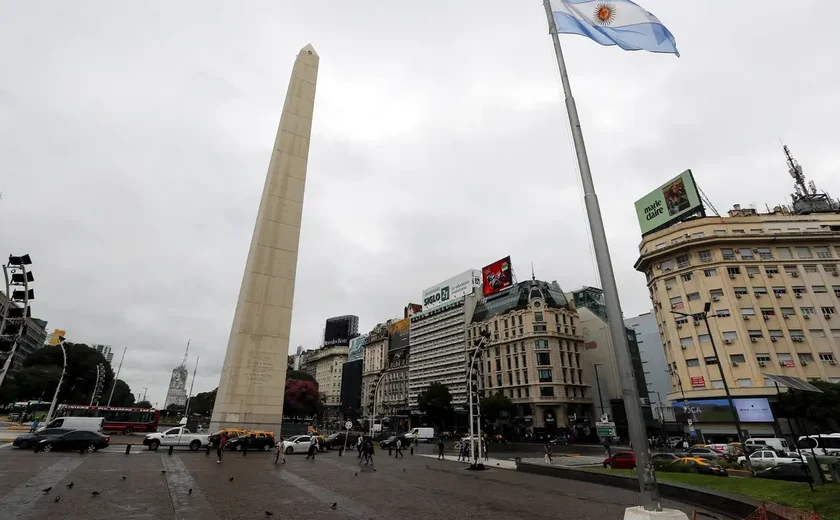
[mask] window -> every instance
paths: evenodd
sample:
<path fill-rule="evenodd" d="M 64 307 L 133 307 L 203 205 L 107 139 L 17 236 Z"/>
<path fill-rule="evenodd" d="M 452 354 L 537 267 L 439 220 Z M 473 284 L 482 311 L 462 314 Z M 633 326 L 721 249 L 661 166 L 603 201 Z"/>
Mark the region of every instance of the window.
<path fill-rule="evenodd" d="M 498 374 L 497 375 L 497 386 L 501 386 L 503 385 L 502 380 L 502 374 L 500 373 Z"/>
<path fill-rule="evenodd" d="M 780 330 L 768 330 L 768 333 L 771 338 L 775 338 L 780 339 L 778 338 L 783 338 L 783 332 Z"/>
<path fill-rule="evenodd" d="M 507 345 L 506 348 L 506 354 L 509 355 L 510 355 L 511 352 L 510 345 Z"/>
<path fill-rule="evenodd" d="M 736 259 L 734 251 L 732 248 L 722 248 L 721 251 L 723 259 L 724 260 L 734 260 Z"/>
<path fill-rule="evenodd" d="M 689 293 L 686 298 L 690 301 L 697 301 L 701 300 L 699 292 L 695 292 L 693 293 Z"/>
<path fill-rule="evenodd" d="M 496 359 L 495 362 L 496 367 L 496 371 L 501 371 L 501 361 L 500 359 Z"/>
<path fill-rule="evenodd" d="M 789 247 L 780 247 L 775 249 L 780 259 L 793 259 L 792 255 L 791 250 Z"/>
<path fill-rule="evenodd" d="M 534 323 L 533 328 L 534 332 L 546 332 L 547 328 L 546 324 L 538 324 Z"/>
<path fill-rule="evenodd" d="M 701 334 L 697 336 L 700 343 L 709 343 L 711 342 L 710 335 L 708 334 Z"/>
<path fill-rule="evenodd" d="M 812 259 L 813 257 L 809 247 L 795 247 L 796 256 L 800 259 Z M 795 229 L 799 232 L 798 228 Z"/>
<path fill-rule="evenodd" d="M 544 383 L 548 382 L 552 382 L 552 373 L 550 369 L 540 369 L 539 371 L 538 369 L 539 382 Z"/>
<path fill-rule="evenodd" d="M 678 325 L 684 325 L 688 323 L 688 318 L 684 317 L 678 317 L 680 318 L 675 318 L 675 324 Z"/>
<path fill-rule="evenodd" d="M 711 298 L 722 298 L 723 296 L 723 290 L 721 289 L 713 289 L 709 291 L 709 293 Z"/>
<path fill-rule="evenodd" d="M 515 368 L 518 369 L 519 369 L 519 358 L 515 356 L 514 358 Z M 518 373 L 517 375 L 517 379 L 519 377 Z"/>
<path fill-rule="evenodd" d="M 813 293 L 826 293 L 827 291 L 826 286 L 820 285 L 816 285 L 812 286 Z"/>
<path fill-rule="evenodd" d="M 742 316 L 749 317 L 755 316 L 755 312 L 753 308 L 742 308 L 741 311 Z"/>
<path fill-rule="evenodd" d="M 748 294 L 748 291 L 746 287 L 734 287 L 734 292 L 736 296 L 744 296 Z"/>
<path fill-rule="evenodd" d="M 770 318 L 771 316 L 775 316 L 775 309 L 773 308 L 761 308 L 761 313 L 764 319 L 766 320 Z"/>
<path fill-rule="evenodd" d="M 550 357 L 550 353 L 546 352 L 537 352 L 537 366 L 550 366 L 551 364 Z"/>
<path fill-rule="evenodd" d="M 522 365 L 523 367 L 527 367 L 527 362 L 526 357 L 523 353 L 521 360 L 522 358 Z M 527 373 L 526 375 L 526 383 L 527 381 Z"/>
<path fill-rule="evenodd" d="M 676 310 L 683 309 L 684 307 L 682 300 L 683 299 L 679 296 L 671 298 L 670 299 L 671 310 Z"/>
<path fill-rule="evenodd" d="M 727 230 L 725 229 L 715 229 L 714 232 L 714 234 L 718 235 L 722 235 L 727 233 Z"/>
<path fill-rule="evenodd" d="M 671 290 L 677 278 L 673 277 L 669 277 L 664 280 L 666 290 Z"/>
<path fill-rule="evenodd" d="M 745 232 L 745 230 L 743 229 L 732 229 L 732 233 L 735 234 L 744 234 Z"/>
<path fill-rule="evenodd" d="M 831 252 L 828 246 L 817 246 L 816 245 L 815 250 L 817 254 L 817 258 L 832 258 Z"/>
<path fill-rule="evenodd" d="M 724 388 L 723 381 L 721 380 L 712 380 L 712 388 L 717 389 L 722 389 Z"/>
<path fill-rule="evenodd" d="M 770 358 L 769 354 L 756 354 L 756 358 L 757 362 L 762 363 L 768 363 L 770 362 Z"/>
<path fill-rule="evenodd" d="M 835 360 L 833 353 L 819 353 L 819 359 L 823 361 L 826 361 L 830 362 Z"/>
<path fill-rule="evenodd" d="M 758 297 L 768 294 L 767 288 L 765 287 L 753 287 L 754 294 Z"/>
<path fill-rule="evenodd" d="M 732 363 L 745 363 L 745 356 L 742 354 L 734 354 L 729 356 Z"/>
<path fill-rule="evenodd" d="M 831 334 L 833 338 L 840 338 L 840 329 L 831 329 Z"/>
<path fill-rule="evenodd" d="M 752 381 L 751 379 L 747 378 L 736 379 L 736 385 L 739 387 L 751 387 L 753 386 Z"/>
<path fill-rule="evenodd" d="M 792 365 L 793 360 L 792 355 L 789 353 L 777 353 L 777 357 L 779 361 L 780 364 L 785 364 L 791 363 Z"/>
<path fill-rule="evenodd" d="M 786 319 L 791 316 L 795 314 L 795 310 L 792 308 L 785 307 L 780 309 L 781 315 Z"/>
<path fill-rule="evenodd" d="M 699 365 L 699 360 L 696 358 L 692 358 L 690 359 L 686 359 L 686 366 L 689 367 L 698 367 Z"/>
<path fill-rule="evenodd" d="M 678 255 L 676 258 L 678 268 L 682 268 L 690 266 L 690 263 L 688 255 Z"/>
<path fill-rule="evenodd" d="M 542 312 L 536 312 L 534 313 L 535 321 L 538 322 L 542 322 L 544 321 Z"/>
<path fill-rule="evenodd" d="M 746 269 L 748 276 L 752 278 L 753 277 L 760 274 L 760 270 L 759 267 L 755 266 L 748 266 Z"/>
<path fill-rule="evenodd" d="M 522 397 L 522 393 L 521 388 L 517 388 L 517 398 L 521 398 Z M 518 373 L 517 376 L 518 378 Z"/>
<path fill-rule="evenodd" d="M 813 355 L 809 353 L 799 353 L 798 355 L 800 362 L 800 364 L 806 364 L 814 361 Z"/>
<path fill-rule="evenodd" d="M 752 330 L 748 330 L 748 336 L 751 338 L 761 338 L 763 335 L 761 330 L 757 330 L 753 329 Z"/>
<path fill-rule="evenodd" d="M 803 286 L 794 286 L 793 285 L 792 290 L 795 296 L 800 297 L 807 292 L 806 288 Z"/>
<path fill-rule="evenodd" d="M 683 281 L 691 281 L 693 278 L 693 273 L 689 272 L 681 275 L 682 282 Z"/>
<path fill-rule="evenodd" d="M 786 294 L 786 287 L 782 286 L 773 286 L 772 289 L 775 295 L 780 296 L 784 294 Z"/>
<path fill-rule="evenodd" d="M 817 266 L 814 264 L 807 264 L 803 266 L 806 273 L 817 273 L 818 271 Z"/>
<path fill-rule="evenodd" d="M 815 314 L 815 309 L 812 307 L 801 307 L 800 310 L 802 315 L 805 316 L 810 316 L 814 314 Z"/>
<path fill-rule="evenodd" d="M 685 338 L 680 338 L 680 342 L 681 346 L 688 347 L 692 346 L 694 345 L 692 337 L 683 337 Z"/>
<path fill-rule="evenodd" d="M 727 267 L 727 272 L 730 277 L 730 278 L 734 278 L 736 275 L 740 274 L 740 268 L 738 267 Z"/>
<path fill-rule="evenodd" d="M 840 285 L 833 285 L 832 287 L 833 293 L 834 291 L 835 296 L 840 297 Z"/>
<path fill-rule="evenodd" d="M 548 340 L 536 340 L 535 343 L 535 350 L 542 350 L 547 349 L 549 348 L 549 344 Z"/>
<path fill-rule="evenodd" d="M 716 268 L 712 268 L 711 269 L 707 269 L 703 270 L 705 277 L 712 277 L 717 276 L 717 270 Z"/>
<path fill-rule="evenodd" d="M 521 327 L 523 324 L 523 319 L 522 315 L 519 315 L 518 318 L 518 325 Z"/>
<path fill-rule="evenodd" d="M 530 391 L 529 388 L 526 387 L 525 390 L 525 397 L 528 398 L 529 398 Z M 526 384 L 527 382 L 527 373 L 526 375 Z"/>
<path fill-rule="evenodd" d="M 754 258 L 752 249 L 748 248 L 739 248 L 739 253 L 742 259 L 747 260 L 751 260 Z"/>
<path fill-rule="evenodd" d="M 544 387 L 540 387 L 540 396 L 543 397 L 552 397 L 555 395 L 554 392 L 554 387 L 550 386 L 546 386 Z"/>
<path fill-rule="evenodd" d="M 710 250 L 703 250 L 698 252 L 698 254 L 700 262 L 707 263 L 712 261 L 712 255 Z"/>
<path fill-rule="evenodd" d="M 708 356 L 710 357 L 705 357 L 704 360 L 706 365 L 713 365 L 717 364 L 717 358 L 713 356 Z"/>
<path fill-rule="evenodd" d="M 821 310 L 824 315 L 832 315 L 836 314 L 836 308 L 832 306 L 825 306 L 821 307 Z"/>
<path fill-rule="evenodd" d="M 701 231 L 702 232 L 695 232 L 692 234 L 692 238 L 701 238 L 705 236 L 705 233 Z"/>
<path fill-rule="evenodd" d="M 757 249 L 759 257 L 759 258 L 763 260 L 772 260 L 773 258 L 772 252 L 771 252 L 770 248 L 759 248 Z"/>
<path fill-rule="evenodd" d="M 789 329 L 789 332 L 793 341 L 797 342 L 801 342 L 804 341 L 804 335 L 802 330 L 800 329 Z"/>
<path fill-rule="evenodd" d="M 784 265 L 783 267 L 786 273 L 790 276 L 794 277 L 798 277 L 799 275 L 798 267 L 795 265 Z"/>
<path fill-rule="evenodd" d="M 723 335 L 724 340 L 733 341 L 737 340 L 738 336 L 737 335 L 737 331 L 725 331 L 724 330 Z"/>
<path fill-rule="evenodd" d="M 769 378 L 765 377 L 763 381 L 763 386 L 768 387 L 773 387 L 775 386 L 775 382 Z"/>
<path fill-rule="evenodd" d="M 766 266 L 765 269 L 765 273 L 769 276 L 771 277 L 776 275 L 780 272 L 779 271 L 777 266 Z"/>

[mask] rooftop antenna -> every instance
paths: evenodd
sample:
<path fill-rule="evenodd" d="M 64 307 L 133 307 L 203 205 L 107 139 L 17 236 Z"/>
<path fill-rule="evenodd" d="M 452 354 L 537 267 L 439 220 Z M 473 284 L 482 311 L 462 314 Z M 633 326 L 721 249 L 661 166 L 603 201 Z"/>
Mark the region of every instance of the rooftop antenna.
<path fill-rule="evenodd" d="M 799 164 L 793 157 L 787 145 L 783 145 L 783 149 L 789 169 L 789 173 L 795 181 L 797 194 L 805 195 L 809 192 L 805 184 L 805 178 L 802 167 Z"/>
<path fill-rule="evenodd" d="M 711 209 L 715 216 L 720 216 L 719 212 L 716 209 L 709 199 L 700 187 L 700 186 L 696 184 L 697 189 L 699 193 L 701 201 Z"/>
<path fill-rule="evenodd" d="M 188 357 L 188 353 L 191 339 L 188 339 L 188 342 L 186 348 L 184 357 L 182 362 L 180 366 L 185 368 L 187 361 Z"/>
<path fill-rule="evenodd" d="M 535 263 L 531 262 L 532 280 L 532 281 L 536 281 L 534 269 L 534 264 Z"/>

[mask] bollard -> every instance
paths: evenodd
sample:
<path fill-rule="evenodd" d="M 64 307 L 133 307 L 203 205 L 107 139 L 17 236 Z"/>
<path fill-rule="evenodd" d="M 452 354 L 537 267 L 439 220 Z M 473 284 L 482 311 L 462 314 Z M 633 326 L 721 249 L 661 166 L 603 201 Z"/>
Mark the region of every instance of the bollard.
<path fill-rule="evenodd" d="M 413 445 L 410 449 L 410 454 L 413 455 L 414 455 L 414 449 Z"/>
<path fill-rule="evenodd" d="M 130 443 L 126 445 L 125 454 L 129 454 L 131 450 L 131 446 L 132 446 Z"/>
<path fill-rule="evenodd" d="M 210 455 L 211 448 L 209 444 L 206 448 L 206 452 L 205 455 L 208 456 Z"/>
<path fill-rule="evenodd" d="M 339 455 L 340 457 L 343 456 L 344 447 L 343 449 L 343 447 L 339 447 Z"/>
<path fill-rule="evenodd" d="M 170 445 L 168 451 L 168 455 L 172 455 L 173 454 L 174 446 Z"/>
<path fill-rule="evenodd" d="M 389 456 L 393 455 L 392 454 L 392 450 L 390 444 L 388 449 L 389 453 Z"/>

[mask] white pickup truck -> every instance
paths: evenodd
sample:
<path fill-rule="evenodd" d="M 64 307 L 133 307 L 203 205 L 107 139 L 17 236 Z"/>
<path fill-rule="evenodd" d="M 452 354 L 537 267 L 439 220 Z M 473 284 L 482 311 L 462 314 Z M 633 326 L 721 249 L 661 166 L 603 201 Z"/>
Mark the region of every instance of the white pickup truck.
<path fill-rule="evenodd" d="M 149 447 L 150 450 L 156 450 L 161 446 L 173 446 L 177 447 L 186 446 L 195 451 L 204 446 L 209 445 L 209 435 L 197 434 L 193 434 L 187 428 L 177 427 L 165 431 L 148 434 L 143 440 L 143 444 Z"/>

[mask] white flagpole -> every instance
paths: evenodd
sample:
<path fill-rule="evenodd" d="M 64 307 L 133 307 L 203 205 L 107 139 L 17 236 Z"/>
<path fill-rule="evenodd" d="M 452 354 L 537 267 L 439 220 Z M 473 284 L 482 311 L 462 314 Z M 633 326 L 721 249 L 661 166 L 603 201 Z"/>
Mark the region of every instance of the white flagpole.
<path fill-rule="evenodd" d="M 107 406 L 110 407 L 116 385 L 117 380 L 119 376 L 127 348 L 128 347 L 124 347 L 124 351 L 121 357 L 120 363 L 114 379 Z"/>
<path fill-rule="evenodd" d="M 643 414 L 634 376 L 619 297 L 598 199 L 595 191 L 580 123 L 551 7 L 550 0 L 543 0 L 565 95 L 565 100 L 584 192 L 584 199 L 589 223 L 593 239 L 593 244 L 604 296 L 612 343 L 616 358 L 630 437 L 636 455 L 637 473 L 641 494 L 641 504 L 647 511 L 661 511 L 660 497 L 650 456 Z"/>

